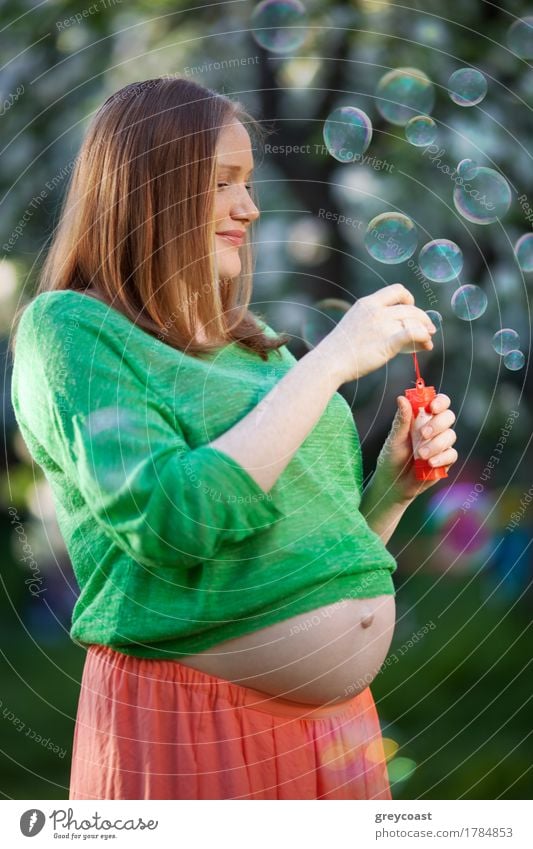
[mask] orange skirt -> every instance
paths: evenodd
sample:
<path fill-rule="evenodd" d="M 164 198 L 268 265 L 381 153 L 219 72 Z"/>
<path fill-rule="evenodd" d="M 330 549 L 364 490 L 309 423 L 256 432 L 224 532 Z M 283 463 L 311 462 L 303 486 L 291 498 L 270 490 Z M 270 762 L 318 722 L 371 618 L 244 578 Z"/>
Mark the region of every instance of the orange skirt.
<path fill-rule="evenodd" d="M 87 651 L 76 718 L 69 799 L 284 799 L 391 799 L 379 721 L 370 688 L 342 703 L 326 706 L 313 706 L 271 696 L 189 667 L 174 660 L 137 658 L 101 645 L 90 645 Z"/>

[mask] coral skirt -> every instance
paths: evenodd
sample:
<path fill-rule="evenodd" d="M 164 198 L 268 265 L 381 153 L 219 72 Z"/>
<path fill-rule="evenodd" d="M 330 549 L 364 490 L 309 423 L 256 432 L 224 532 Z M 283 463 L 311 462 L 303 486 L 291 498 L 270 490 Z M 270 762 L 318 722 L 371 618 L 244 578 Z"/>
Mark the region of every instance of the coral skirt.
<path fill-rule="evenodd" d="M 380 726 L 375 704 L 369 687 L 348 701 L 327 706 L 303 704 L 268 695 L 171 660 L 137 658 L 101 645 L 90 645 L 86 657 L 75 725 L 69 799 L 280 799 L 287 800 L 328 799 L 391 799 Z"/>

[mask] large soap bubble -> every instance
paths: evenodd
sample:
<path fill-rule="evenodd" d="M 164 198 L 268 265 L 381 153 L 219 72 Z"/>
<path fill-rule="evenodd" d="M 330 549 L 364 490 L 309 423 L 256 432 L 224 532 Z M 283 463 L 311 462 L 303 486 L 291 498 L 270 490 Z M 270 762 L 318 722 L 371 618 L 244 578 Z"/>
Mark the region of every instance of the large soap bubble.
<path fill-rule="evenodd" d="M 420 115 L 410 119 L 406 125 L 405 130 L 405 135 L 410 144 L 419 147 L 424 147 L 433 143 L 437 134 L 437 130 L 435 122 L 431 117 L 424 115 Z"/>
<path fill-rule="evenodd" d="M 414 224 L 410 218 L 402 213 L 390 212 L 378 215 L 369 222 L 364 240 L 366 248 L 372 257 L 380 262 L 387 264 L 397 264 L 405 261 L 411 257 L 416 250 L 417 242 L 417 232 Z"/>
<path fill-rule="evenodd" d="M 251 17 L 251 32 L 257 43 L 266 50 L 276 53 L 286 53 L 298 49 L 306 39 L 307 33 L 306 25 L 307 19 L 305 8 L 299 0 L 264 0 L 255 7 Z"/>
<path fill-rule="evenodd" d="M 499 355 L 503 356 L 513 350 L 518 349 L 520 342 L 519 335 L 515 330 L 508 328 L 504 328 L 495 333 L 492 339 L 492 345 L 494 349 Z"/>
<path fill-rule="evenodd" d="M 525 360 L 524 354 L 519 350 L 510 350 L 504 357 L 504 365 L 510 370 L 519 370 L 524 366 Z"/>
<path fill-rule="evenodd" d="M 452 241 L 445 239 L 436 239 L 425 244 L 421 250 L 419 256 L 419 266 L 426 278 L 435 282 L 447 282 L 459 276 L 463 266 L 463 255 L 461 250 L 457 244 Z"/>
<path fill-rule="evenodd" d="M 483 74 L 477 70 L 472 68 L 464 68 L 458 70 L 452 74 L 448 82 L 448 93 L 453 102 L 460 106 L 467 107 L 473 106 L 481 102 L 484 98 L 487 92 L 487 82 Z"/>
<path fill-rule="evenodd" d="M 334 328 L 345 315 L 352 305 L 345 300 L 333 298 L 328 298 L 314 304 L 302 324 L 301 332 L 303 341 L 309 349 L 317 346 Z"/>
<path fill-rule="evenodd" d="M 431 496 L 424 506 L 431 530 L 437 533 L 440 540 L 438 558 L 441 563 L 447 567 L 452 559 L 461 554 L 456 563 L 462 571 L 474 572 L 483 564 L 494 549 L 494 539 L 487 517 L 492 516 L 493 498 L 488 488 L 476 490 L 476 498 L 472 499 L 472 483 L 463 483 L 453 483 Z M 464 510 L 467 503 L 469 509 Z"/>
<path fill-rule="evenodd" d="M 519 238 L 515 245 L 514 251 L 519 265 L 522 271 L 529 272 L 533 271 L 533 233 L 527 233 Z"/>
<path fill-rule="evenodd" d="M 83 438 L 83 444 L 87 446 L 87 455 L 85 460 L 98 486 L 102 505 L 107 498 L 126 485 L 129 478 L 139 467 L 139 446 L 145 443 L 148 450 L 157 447 L 158 433 L 148 425 L 144 412 L 124 407 L 118 407 L 117 404 L 97 409 L 89 413 L 79 425 Z M 116 440 L 116 447 L 110 451 L 110 443 Z"/>
<path fill-rule="evenodd" d="M 348 162 L 357 161 L 369 146 L 372 136 L 372 123 L 364 111 L 352 106 L 345 106 L 333 110 L 324 123 L 323 134 L 324 140 L 329 153 L 341 162 Z"/>
<path fill-rule="evenodd" d="M 528 16 L 514 22 L 508 30 L 507 41 L 510 48 L 515 54 L 524 59 L 533 59 L 533 16 Z"/>
<path fill-rule="evenodd" d="M 379 81 L 376 93 L 376 106 L 382 116 L 391 123 L 396 125 L 405 126 L 409 120 L 417 115 L 428 115 L 432 110 L 435 99 L 435 94 L 433 85 L 425 73 L 415 68 L 399 68 L 386 73 Z"/>
<path fill-rule="evenodd" d="M 498 172 L 490 168 L 479 166 L 473 177 L 466 181 L 462 180 L 457 182 L 453 196 L 454 204 L 457 210 L 465 219 L 474 223 L 486 225 L 501 219 L 509 209 L 512 197 L 510 188 L 505 178 Z"/>
<path fill-rule="evenodd" d="M 452 311 L 461 319 L 467 321 L 471 321 L 480 317 L 485 311 L 488 303 L 486 294 L 478 285 L 467 284 L 457 289 L 454 293 L 451 300 Z"/>

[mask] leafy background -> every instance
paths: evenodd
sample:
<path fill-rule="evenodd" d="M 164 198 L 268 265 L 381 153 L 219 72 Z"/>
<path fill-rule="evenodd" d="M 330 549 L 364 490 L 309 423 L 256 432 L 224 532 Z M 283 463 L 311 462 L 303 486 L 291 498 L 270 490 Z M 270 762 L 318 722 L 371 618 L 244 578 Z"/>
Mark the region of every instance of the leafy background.
<path fill-rule="evenodd" d="M 2 59 L 0 78 L 2 245 L 23 220 L 22 231 L 0 263 L 0 329 L 4 356 L 3 415 L 5 446 L 1 476 L 2 521 L 0 746 L 2 753 L 0 791 L 5 798 L 68 798 L 69 761 L 84 652 L 70 642 L 67 629 L 78 589 L 57 526 L 47 483 L 30 458 L 17 430 L 9 400 L 11 363 L 7 348 L 13 313 L 34 292 L 38 268 L 54 228 L 72 164 L 92 114 L 109 94 L 128 82 L 166 74 L 183 74 L 239 100 L 271 130 L 270 145 L 310 145 L 310 153 L 284 155 L 267 150 L 258 159 L 257 181 L 262 215 L 255 232 L 258 250 L 253 305 L 278 331 L 289 331 L 294 355 L 305 353 L 301 327 L 317 301 L 330 296 L 350 301 L 398 279 L 410 288 L 421 308 L 435 307 L 443 316 L 443 332 L 432 353 L 419 357 L 425 381 L 451 396 L 457 421 L 459 460 L 447 478 L 409 508 L 389 546 L 400 563 L 396 574 L 398 621 L 389 660 L 372 685 L 387 747 L 394 798 L 531 798 L 531 506 L 513 531 L 505 529 L 531 484 L 531 276 L 519 271 L 512 249 L 517 238 L 531 228 L 517 197 L 533 198 L 531 152 L 533 68 L 508 49 L 505 34 L 515 17 L 533 13 L 528 4 L 427 0 L 424 4 L 370 0 L 348 3 L 306 0 L 311 25 L 304 45 L 283 57 L 263 50 L 252 37 L 249 20 L 255 4 L 244 0 L 206 4 L 166 0 L 88 3 L 4 1 L 0 8 Z M 375 107 L 376 82 L 388 69 L 405 66 L 421 68 L 435 83 L 438 142 L 451 168 L 466 155 L 498 169 L 511 184 L 514 202 L 501 224 L 471 225 L 452 207 L 452 181 L 422 151 L 407 144 L 402 128 L 386 124 Z M 455 239 L 466 257 L 462 280 L 483 286 L 490 302 L 484 315 L 472 324 L 458 320 L 450 309 L 451 284 L 431 284 L 439 305 L 428 305 L 424 288 L 407 266 L 381 266 L 370 258 L 363 245 L 364 227 L 375 214 L 397 208 L 412 217 L 424 237 Z M 378 372 L 341 389 L 354 408 L 369 476 L 395 413 L 395 396 L 413 383 L 411 358 L 399 356 Z M 321 150 L 323 121 L 336 106 L 354 104 L 367 111 L 375 127 L 369 154 L 393 167 L 340 163 Z M 489 93 L 479 106 L 464 110 L 452 103 L 445 88 L 451 72 L 465 65 L 477 67 L 488 77 Z M 24 582 L 27 575 L 9 509 L 15 506 L 46 582 L 46 593 L 32 599 Z M 509 372 L 491 346 L 492 333 L 505 326 L 518 330 L 527 364 L 521 371 Z M 466 517 L 458 507 L 477 485 L 512 410 L 519 412 L 498 463 Z M 320 210 L 346 215 L 361 223 L 357 228 L 326 220 Z"/>

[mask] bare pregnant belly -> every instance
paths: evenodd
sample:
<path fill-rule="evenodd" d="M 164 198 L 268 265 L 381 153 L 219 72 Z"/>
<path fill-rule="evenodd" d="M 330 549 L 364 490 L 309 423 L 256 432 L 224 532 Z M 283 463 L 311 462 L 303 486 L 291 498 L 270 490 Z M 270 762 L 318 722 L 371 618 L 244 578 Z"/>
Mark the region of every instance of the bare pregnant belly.
<path fill-rule="evenodd" d="M 394 595 L 389 594 L 363 599 L 346 599 L 293 617 L 246 635 L 219 643 L 205 651 L 180 658 L 179 662 L 202 671 L 267 694 L 294 701 L 317 705 L 337 702 L 352 698 L 367 687 L 378 672 L 387 655 L 393 636 L 396 612 Z"/>

